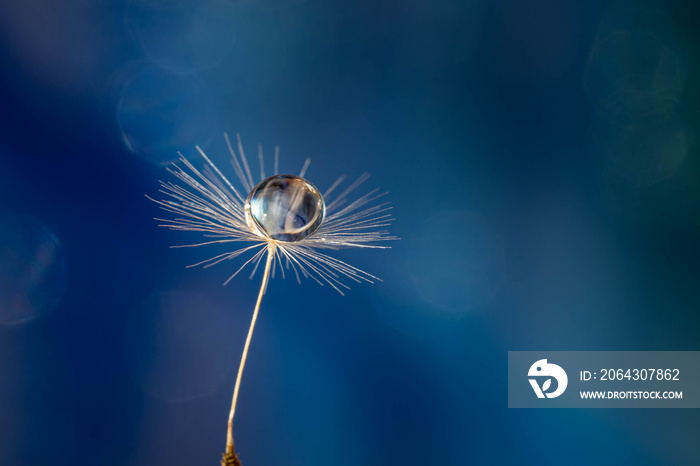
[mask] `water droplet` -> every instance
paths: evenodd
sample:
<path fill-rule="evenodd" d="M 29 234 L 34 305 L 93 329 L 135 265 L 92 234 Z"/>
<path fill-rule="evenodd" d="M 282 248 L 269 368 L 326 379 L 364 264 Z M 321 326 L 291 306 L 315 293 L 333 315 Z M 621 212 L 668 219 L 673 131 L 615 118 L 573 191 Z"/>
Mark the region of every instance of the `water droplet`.
<path fill-rule="evenodd" d="M 293 175 L 277 175 L 265 179 L 254 188 L 249 195 L 245 205 L 246 221 L 253 232 L 258 235 L 280 241 L 289 242 L 299 241 L 316 232 L 323 222 L 325 214 L 325 204 L 322 196 L 315 186 L 303 178 Z"/>

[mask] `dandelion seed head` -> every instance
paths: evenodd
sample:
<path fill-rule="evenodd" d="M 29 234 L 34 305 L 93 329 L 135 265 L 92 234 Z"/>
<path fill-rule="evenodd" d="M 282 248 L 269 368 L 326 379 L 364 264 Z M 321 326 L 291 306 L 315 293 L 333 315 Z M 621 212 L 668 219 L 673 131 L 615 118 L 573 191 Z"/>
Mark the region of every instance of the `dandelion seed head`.
<path fill-rule="evenodd" d="M 321 194 L 315 186 L 305 179 L 294 175 L 275 175 L 260 182 L 249 194 L 245 204 L 246 223 L 255 234 L 275 240 L 285 242 L 298 242 L 315 233 L 322 225 L 325 215 L 325 203 Z"/>
<path fill-rule="evenodd" d="M 164 196 L 162 200 L 151 199 L 173 216 L 159 220 L 162 226 L 175 230 L 204 233 L 206 240 L 174 247 L 194 247 L 224 244 L 235 245 L 232 250 L 191 265 L 208 267 L 235 259 L 249 257 L 223 284 L 227 283 L 248 266 L 252 267 L 251 279 L 269 250 L 275 256 L 271 266 L 271 278 L 279 271 L 283 278 L 288 274 L 293 275 L 300 283 L 302 278 L 309 278 L 321 285 L 327 284 L 342 294 L 346 278 L 355 282 L 374 282 L 378 278 L 345 262 L 320 252 L 322 249 L 361 248 L 387 248 L 377 243 L 397 239 L 386 230 L 393 220 L 388 202 L 377 201 L 385 195 L 374 189 L 352 200 L 352 195 L 370 176 L 365 174 L 343 188 L 344 176 L 339 178 L 322 194 L 305 176 L 310 160 L 306 160 L 298 176 L 276 174 L 266 179 L 262 147 L 258 152 L 261 182 L 255 184 L 240 138 L 236 137 L 238 154 L 228 135 L 224 134 L 231 156 L 231 165 L 240 183 L 238 189 L 198 146 L 197 149 L 206 163 L 204 169 L 198 169 L 193 162 L 183 157 L 168 170 L 178 181 L 161 181 L 161 192 Z M 278 168 L 277 150 L 275 156 L 274 173 Z"/>
<path fill-rule="evenodd" d="M 318 250 L 346 248 L 383 248 L 377 242 L 396 239 L 383 229 L 392 222 L 387 202 L 375 202 L 384 195 L 373 190 L 351 201 L 348 197 L 370 176 L 365 174 L 345 188 L 340 188 L 345 177 L 341 177 L 322 194 L 315 186 L 304 178 L 311 159 L 306 160 L 298 176 L 277 174 L 279 152 L 275 151 L 274 175 L 266 178 L 262 147 L 258 148 L 261 181 L 255 184 L 240 138 L 237 134 L 238 156 L 228 136 L 223 134 L 232 157 L 231 164 L 243 188 L 238 190 L 198 146 L 197 150 L 207 164 L 202 171 L 184 156 L 168 170 L 178 181 L 160 182 L 163 200 L 151 199 L 174 217 L 162 219 L 162 226 L 175 230 L 203 233 L 207 240 L 180 247 L 193 247 L 217 244 L 236 245 L 233 249 L 195 264 L 207 267 L 247 255 L 252 255 L 223 284 L 228 282 L 250 264 L 252 268 L 251 279 L 263 261 L 262 282 L 246 339 L 234 389 L 228 424 L 226 447 L 221 464 L 239 464 L 233 439 L 233 423 L 242 375 L 261 302 L 269 281 L 278 269 L 284 279 L 285 271 L 293 272 L 299 282 L 301 277 L 313 279 L 321 285 L 328 284 L 342 295 L 342 288 L 349 288 L 343 281 L 347 279 L 357 282 L 379 280 L 372 275 Z M 330 203 L 326 205 L 330 195 L 337 192 Z M 240 192 L 249 193 L 244 199 Z M 240 242 L 253 244 L 237 246 Z"/>

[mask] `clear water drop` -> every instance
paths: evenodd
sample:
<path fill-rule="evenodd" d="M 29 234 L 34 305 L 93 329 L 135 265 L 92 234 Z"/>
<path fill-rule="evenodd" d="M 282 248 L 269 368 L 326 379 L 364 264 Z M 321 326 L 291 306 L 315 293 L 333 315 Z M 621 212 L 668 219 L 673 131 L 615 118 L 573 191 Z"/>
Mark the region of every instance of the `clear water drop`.
<path fill-rule="evenodd" d="M 316 232 L 323 222 L 325 214 L 325 205 L 322 195 L 315 186 L 303 178 L 293 175 L 275 175 L 262 181 L 250 192 L 245 205 L 246 220 L 248 225 L 256 235 L 273 239 L 278 241 L 291 242 L 299 241 Z"/>

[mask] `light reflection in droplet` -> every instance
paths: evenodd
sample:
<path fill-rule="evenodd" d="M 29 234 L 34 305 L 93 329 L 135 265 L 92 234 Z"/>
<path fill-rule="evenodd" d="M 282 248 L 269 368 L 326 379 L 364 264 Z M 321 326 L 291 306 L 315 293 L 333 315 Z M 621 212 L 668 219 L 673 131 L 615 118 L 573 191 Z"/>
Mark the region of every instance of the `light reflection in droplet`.
<path fill-rule="evenodd" d="M 28 322 L 48 312 L 57 304 L 65 289 L 65 272 L 63 250 L 57 238 L 40 221 L 28 216 L 4 213 L 0 215 L 0 325 L 14 325 Z"/>
<path fill-rule="evenodd" d="M 127 24 L 132 35 L 150 60 L 170 71 L 185 74 L 195 72 L 214 67 L 220 63 L 235 42 L 233 19 L 234 3 L 224 0 L 208 0 L 201 2 L 164 1 L 156 0 L 130 0 L 127 13 Z"/>
<path fill-rule="evenodd" d="M 249 195 L 245 205 L 246 220 L 250 228 L 259 235 L 281 241 L 290 242 L 298 241 L 307 237 L 317 231 L 324 219 L 325 213 L 325 203 L 318 189 L 305 179 L 294 175 L 275 175 L 264 180 L 253 189 Z"/>
<path fill-rule="evenodd" d="M 117 113 L 117 121 L 124 144 L 130 151 L 157 163 L 166 164 L 177 158 L 177 151 L 188 151 L 194 143 L 204 145 L 211 139 L 215 130 L 215 119 L 207 96 L 199 82 L 191 77 L 175 75 L 148 67 L 127 77 L 122 87 Z"/>
<path fill-rule="evenodd" d="M 458 313 L 488 305 L 496 295 L 505 280 L 506 268 L 505 250 L 502 238 L 480 215 L 458 211 L 444 211 L 432 215 L 424 226 L 408 237 L 410 253 L 408 267 L 418 295 L 428 304 L 450 312 Z"/>
<path fill-rule="evenodd" d="M 127 331 L 126 348 L 127 364 L 137 385 L 145 392 L 156 398 L 175 403 L 195 399 L 213 392 L 221 385 L 230 370 L 231 340 L 229 335 L 233 326 L 229 315 L 201 295 L 171 292 L 152 295 L 133 311 Z"/>

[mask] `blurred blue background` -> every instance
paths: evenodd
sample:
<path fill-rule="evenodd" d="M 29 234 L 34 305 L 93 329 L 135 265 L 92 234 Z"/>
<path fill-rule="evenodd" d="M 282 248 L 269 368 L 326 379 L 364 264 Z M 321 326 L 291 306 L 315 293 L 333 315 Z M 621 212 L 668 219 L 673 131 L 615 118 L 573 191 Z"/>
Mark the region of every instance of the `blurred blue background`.
<path fill-rule="evenodd" d="M 222 132 L 240 133 L 250 155 L 260 142 L 269 158 L 279 144 L 282 172 L 298 172 L 307 156 L 314 160 L 306 176 L 323 190 L 340 175 L 374 174 L 366 186 L 388 189 L 396 220 L 391 232 L 403 239 L 386 251 L 343 251 L 336 256 L 385 279 L 382 284 L 354 286 L 345 298 L 315 282 L 274 279 L 265 298 L 244 377 L 235 429 L 236 444 L 245 466 L 577 464 L 694 465 L 700 463 L 700 425 L 696 410 L 508 410 L 506 392 L 507 350 L 699 350 L 700 178 L 697 138 L 700 122 L 698 6 L 691 1 L 623 2 L 552 0 L 323 1 L 319 0 L 3 0 L 0 9 L 0 465 L 215 465 L 224 446 L 226 421 L 236 369 L 259 283 L 241 276 L 222 288 L 235 263 L 204 270 L 184 268 L 221 250 L 169 250 L 198 236 L 156 228 L 157 208 L 143 194 L 157 195 L 157 179 L 169 179 L 164 168 L 179 150 L 200 165 L 194 147 L 197 143 L 224 169 L 230 168 Z"/>

